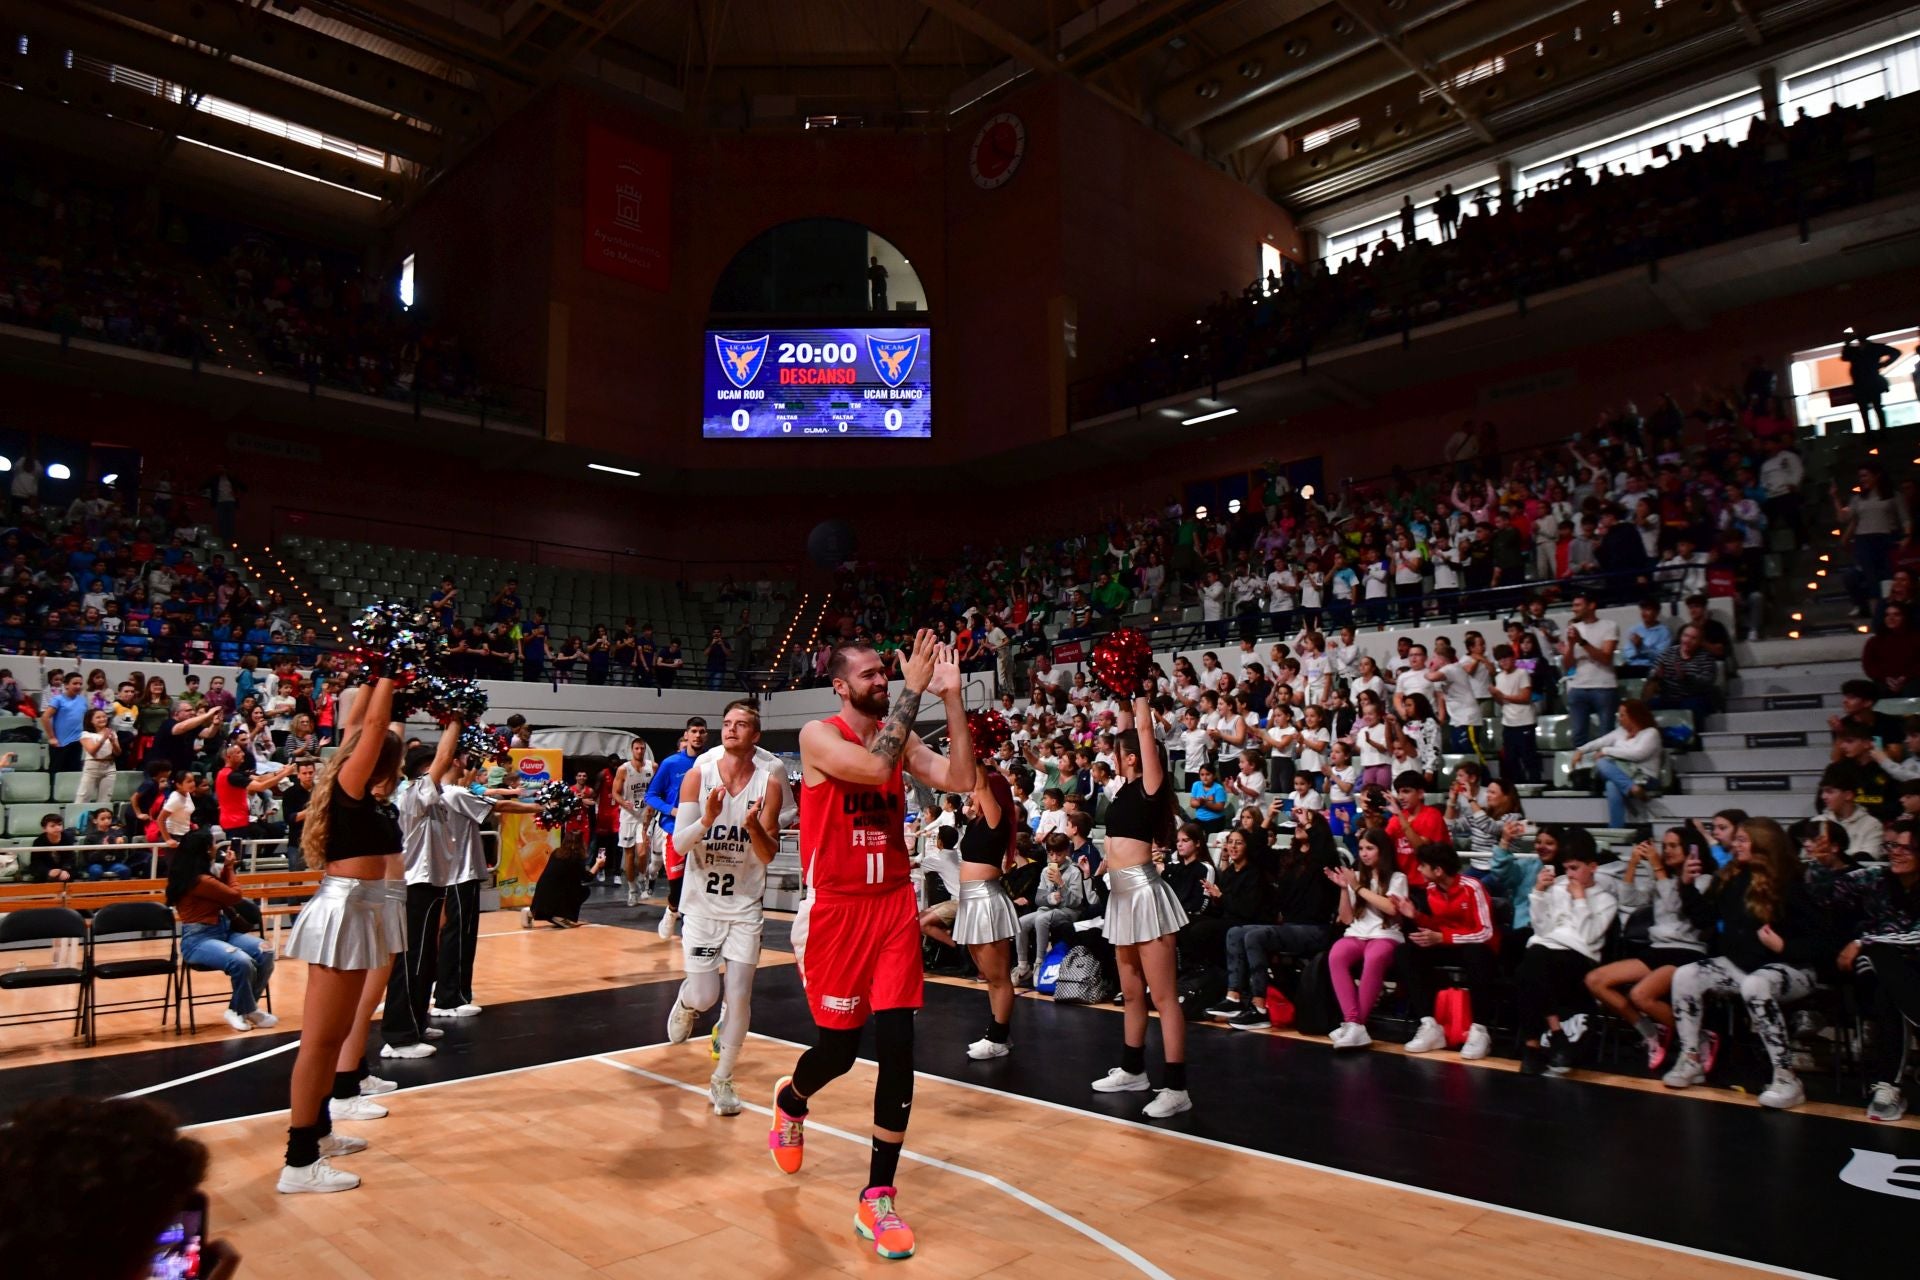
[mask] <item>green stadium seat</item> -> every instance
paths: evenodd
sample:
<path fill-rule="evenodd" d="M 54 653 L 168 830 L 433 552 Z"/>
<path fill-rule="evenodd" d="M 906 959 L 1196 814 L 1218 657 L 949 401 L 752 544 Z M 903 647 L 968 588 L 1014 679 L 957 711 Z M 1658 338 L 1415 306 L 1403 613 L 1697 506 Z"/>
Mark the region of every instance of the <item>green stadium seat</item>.
<path fill-rule="evenodd" d="M 69 771 L 52 776 L 51 798 L 54 802 L 65 804 L 74 802 L 82 775 L 77 772 Z"/>
<path fill-rule="evenodd" d="M 125 802 L 131 800 L 144 779 L 144 772 L 140 770 L 117 770 L 111 795 L 114 802 Z"/>
<path fill-rule="evenodd" d="M 24 772 L 16 770 L 0 777 L 0 799 L 10 805 L 16 803 L 46 803 L 52 796 L 51 776 L 42 772 Z"/>
<path fill-rule="evenodd" d="M 47 766 L 48 748 L 44 743 L 23 743 L 0 744 L 0 751 L 11 752 L 16 756 L 15 769 L 25 772 L 42 771 Z"/>
<path fill-rule="evenodd" d="M 62 806 L 41 802 L 9 803 L 5 806 L 6 833 L 10 837 L 18 837 L 30 839 L 41 834 L 40 825 L 41 818 L 47 814 L 62 814 Z"/>

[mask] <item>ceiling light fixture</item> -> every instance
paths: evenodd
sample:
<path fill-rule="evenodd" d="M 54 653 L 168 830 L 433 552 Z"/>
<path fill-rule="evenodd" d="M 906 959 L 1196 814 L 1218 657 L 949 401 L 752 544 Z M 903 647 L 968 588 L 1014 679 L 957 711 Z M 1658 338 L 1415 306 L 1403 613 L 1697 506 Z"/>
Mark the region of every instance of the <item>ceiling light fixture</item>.
<path fill-rule="evenodd" d="M 1194 425 L 1234 415 L 1240 411 L 1236 408 L 1231 407 L 1182 420 L 1182 425 Z"/>
<path fill-rule="evenodd" d="M 630 477 L 639 477 L 642 473 L 638 471 L 600 463 L 589 463 L 587 469 Z"/>

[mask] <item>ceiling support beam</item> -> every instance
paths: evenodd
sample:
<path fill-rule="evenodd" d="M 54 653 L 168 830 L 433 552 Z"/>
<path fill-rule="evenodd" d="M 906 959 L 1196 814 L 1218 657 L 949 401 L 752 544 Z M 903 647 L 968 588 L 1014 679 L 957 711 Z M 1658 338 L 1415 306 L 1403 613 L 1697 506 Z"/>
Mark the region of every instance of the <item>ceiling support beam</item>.
<path fill-rule="evenodd" d="M 1404 36 L 1399 30 L 1376 21 L 1363 4 L 1350 0 L 1338 0 L 1339 7 L 1349 15 L 1381 45 L 1386 48 L 1448 105 L 1475 136 L 1485 143 L 1496 142 L 1494 135 L 1474 109 L 1466 105 L 1448 84 L 1444 74 L 1409 49 Z"/>
<path fill-rule="evenodd" d="M 1731 8 L 1743 36 L 1751 46 L 1758 47 L 1764 43 L 1764 36 L 1753 14 L 1750 0 L 1731 0 Z"/>

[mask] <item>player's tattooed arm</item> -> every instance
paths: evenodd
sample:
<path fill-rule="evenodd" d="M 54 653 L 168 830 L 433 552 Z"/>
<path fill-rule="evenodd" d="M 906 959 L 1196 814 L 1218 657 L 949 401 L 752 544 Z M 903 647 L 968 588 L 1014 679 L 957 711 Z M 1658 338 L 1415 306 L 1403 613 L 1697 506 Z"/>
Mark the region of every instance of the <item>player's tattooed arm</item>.
<path fill-rule="evenodd" d="M 890 767 L 898 763 L 912 735 L 922 693 L 909 688 L 894 697 L 887 717 L 869 749 L 872 754 L 880 758 Z"/>

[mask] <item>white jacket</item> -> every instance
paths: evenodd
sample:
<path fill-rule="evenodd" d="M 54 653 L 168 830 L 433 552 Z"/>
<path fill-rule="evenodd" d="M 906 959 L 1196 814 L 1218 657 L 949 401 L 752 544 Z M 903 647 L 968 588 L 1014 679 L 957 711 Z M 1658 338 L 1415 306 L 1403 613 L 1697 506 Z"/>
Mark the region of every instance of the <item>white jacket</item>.
<path fill-rule="evenodd" d="M 1528 944 L 1578 952 L 1597 963 L 1618 910 L 1616 898 L 1597 883 L 1581 899 L 1571 896 L 1566 879 L 1562 877 L 1547 891 L 1534 891 L 1530 896 L 1531 921 L 1534 933 Z"/>
<path fill-rule="evenodd" d="M 1616 760 L 1629 775 L 1640 781 L 1658 777 L 1661 769 L 1662 739 L 1658 727 L 1650 727 L 1630 735 L 1622 726 L 1616 728 L 1579 748 L 1583 756 L 1604 756 Z"/>

